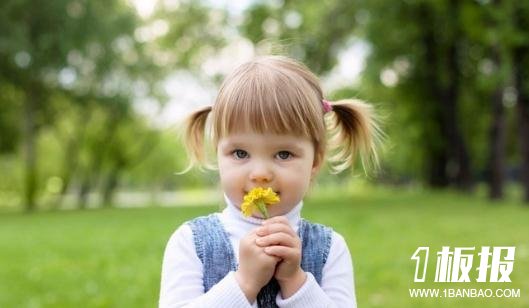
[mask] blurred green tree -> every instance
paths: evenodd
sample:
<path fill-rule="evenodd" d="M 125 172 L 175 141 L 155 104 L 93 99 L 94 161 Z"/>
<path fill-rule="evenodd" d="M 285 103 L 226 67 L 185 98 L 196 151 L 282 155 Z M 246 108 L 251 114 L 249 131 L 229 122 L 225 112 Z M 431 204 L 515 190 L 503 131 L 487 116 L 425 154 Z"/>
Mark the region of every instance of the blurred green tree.
<path fill-rule="evenodd" d="M 61 145 L 64 159 L 56 172 L 62 179 L 61 195 L 71 187 L 72 180 L 79 188 L 79 205 L 84 204 L 87 194 L 101 183 L 104 199 L 111 200 L 121 171 L 135 163 L 155 146 L 154 130 L 138 118 L 133 107 L 135 101 L 148 98 L 163 103 L 165 98 L 162 80 L 167 73 L 179 68 L 195 66 L 222 41 L 216 33 L 224 19 L 221 11 L 205 9 L 202 3 L 183 3 L 177 7 L 167 7 L 169 2 L 159 2 L 153 15 L 140 17 L 129 1 L 103 1 L 61 0 L 53 2 L 14 0 L 0 3 L 0 63 L 0 85 L 3 89 L 0 125 L 2 136 L 0 146 L 3 152 L 16 152 L 19 142 L 23 143 L 24 175 L 23 204 L 28 211 L 34 209 L 39 188 L 38 157 L 48 153 L 39 153 L 37 143 L 43 129 L 52 129 Z M 205 28 L 206 23 L 213 27 Z"/>
<path fill-rule="evenodd" d="M 43 126 L 53 123 L 55 114 L 50 112 L 49 103 L 53 93 L 58 91 L 74 97 L 85 97 L 90 96 L 113 97 L 120 91 L 128 91 L 123 86 L 124 80 L 121 85 L 114 79 L 124 72 L 150 74 L 148 60 L 142 66 L 131 60 L 131 53 L 135 53 L 137 61 L 145 59 L 141 44 L 135 44 L 132 38 L 138 18 L 132 9 L 121 1 L 62 1 L 50 2 L 38 1 L 3 1 L 0 10 L 0 28 L 10 30 L 1 32 L 0 64 L 2 79 L 8 80 L 19 89 L 23 96 L 22 121 L 23 125 L 22 138 L 24 145 L 25 177 L 24 202 L 27 210 L 32 210 L 35 206 L 38 173 L 36 141 Z M 131 42 L 125 52 L 119 48 L 127 42 Z"/>
<path fill-rule="evenodd" d="M 319 74 L 332 70 L 338 51 L 355 40 L 363 40 L 370 48 L 361 84 L 336 92 L 336 96 L 356 94 L 371 101 L 383 102 L 383 109 L 391 113 L 386 128 L 393 147 L 390 160 L 384 164 L 389 172 L 397 172 L 397 177 L 419 176 L 431 187 L 451 186 L 464 190 L 472 189 L 474 181 L 482 174 L 486 174 L 491 199 L 503 196 L 503 185 L 507 161 L 514 155 L 505 151 L 510 147 L 509 114 L 505 106 L 511 106 L 513 79 L 523 84 L 526 65 L 527 23 L 527 6 L 514 1 L 475 1 L 463 2 L 451 0 L 421 1 L 368 1 L 359 0 L 345 3 L 341 1 L 309 2 L 303 1 L 257 2 L 248 11 L 241 31 L 257 45 L 272 41 L 284 44 L 290 54 L 306 63 Z M 527 157 L 529 144 L 523 118 L 527 113 L 524 109 L 523 86 L 517 84 L 519 119 L 519 136 L 516 143 L 520 145 L 522 157 Z M 529 165 L 523 162 L 521 172 L 524 183 L 528 181 Z M 512 67 L 519 67 L 517 78 L 512 77 Z"/>

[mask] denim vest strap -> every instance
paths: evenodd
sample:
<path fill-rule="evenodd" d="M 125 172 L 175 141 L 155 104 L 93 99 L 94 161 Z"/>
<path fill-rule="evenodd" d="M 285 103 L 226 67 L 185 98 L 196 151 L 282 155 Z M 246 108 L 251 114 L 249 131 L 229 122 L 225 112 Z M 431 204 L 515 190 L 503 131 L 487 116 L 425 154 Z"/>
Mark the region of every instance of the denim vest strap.
<path fill-rule="evenodd" d="M 193 235 L 196 253 L 203 265 L 203 280 L 204 292 L 208 291 L 231 271 L 235 271 L 237 267 L 236 261 L 231 243 L 221 223 L 215 214 L 211 214 L 207 216 L 195 218 L 189 222 Z"/>
<path fill-rule="evenodd" d="M 319 285 L 321 284 L 323 268 L 327 260 L 331 245 L 333 230 L 330 228 L 320 224 L 312 223 L 301 218 L 298 234 L 301 240 L 302 248 L 302 254 L 301 267 L 306 272 L 310 272 L 314 277 Z"/>
<path fill-rule="evenodd" d="M 228 236 L 216 214 L 212 214 L 208 216 L 196 218 L 189 222 L 193 235 L 196 252 L 203 265 L 203 278 L 204 292 L 208 291 L 231 271 L 235 271 L 238 267 L 234 255 L 234 251 Z M 301 219 L 298 234 L 301 240 L 302 248 L 302 254 L 301 267 L 306 272 L 310 272 L 315 278 L 318 284 L 321 284 L 323 268 L 327 260 L 332 240 L 332 229 L 328 227 Z M 276 280 L 272 279 L 267 285 L 262 288 L 258 295 L 257 301 L 259 307 L 276 307 L 275 298 L 279 290 L 279 286 Z"/>

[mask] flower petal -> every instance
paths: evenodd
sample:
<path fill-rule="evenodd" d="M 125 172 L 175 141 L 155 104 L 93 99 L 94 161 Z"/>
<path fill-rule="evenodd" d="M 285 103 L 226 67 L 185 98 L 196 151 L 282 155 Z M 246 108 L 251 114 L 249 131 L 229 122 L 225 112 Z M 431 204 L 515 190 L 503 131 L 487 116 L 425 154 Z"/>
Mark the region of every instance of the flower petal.
<path fill-rule="evenodd" d="M 242 214 L 248 217 L 252 215 L 253 211 L 258 210 L 265 216 L 267 216 L 266 213 L 267 213 L 266 206 L 275 204 L 280 201 L 279 196 L 273 191 L 271 187 L 265 188 L 260 187 L 256 187 L 251 190 L 244 196 L 243 201 L 241 208 Z M 265 207 L 262 209 L 257 205 L 264 203 Z"/>

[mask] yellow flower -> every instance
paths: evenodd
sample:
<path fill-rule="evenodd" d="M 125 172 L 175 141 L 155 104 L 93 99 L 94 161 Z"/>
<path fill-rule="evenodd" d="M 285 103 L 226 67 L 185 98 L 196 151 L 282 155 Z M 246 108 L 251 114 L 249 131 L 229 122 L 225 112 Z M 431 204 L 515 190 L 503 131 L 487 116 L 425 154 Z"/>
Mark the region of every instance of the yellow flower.
<path fill-rule="evenodd" d="M 269 205 L 277 204 L 280 200 L 279 196 L 270 188 L 265 189 L 261 187 L 256 187 L 249 191 L 244 197 L 243 202 L 241 206 L 241 210 L 244 216 L 248 217 L 252 215 L 255 210 L 259 210 L 264 218 L 269 218 L 267 207 Z"/>

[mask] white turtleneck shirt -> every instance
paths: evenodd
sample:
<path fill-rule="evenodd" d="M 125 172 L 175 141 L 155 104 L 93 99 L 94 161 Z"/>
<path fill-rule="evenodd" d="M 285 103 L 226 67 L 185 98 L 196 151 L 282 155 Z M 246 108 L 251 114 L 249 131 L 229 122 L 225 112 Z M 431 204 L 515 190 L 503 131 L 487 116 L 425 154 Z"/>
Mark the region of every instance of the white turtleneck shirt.
<path fill-rule="evenodd" d="M 159 303 L 159 308 L 188 307 L 239 307 L 244 308 L 257 307 L 256 302 L 250 303 L 238 285 L 233 271 L 227 275 L 207 292 L 204 294 L 202 264 L 196 253 L 192 232 L 189 224 L 183 224 L 173 233 L 168 242 L 164 254 L 161 277 L 161 285 Z M 307 273 L 307 278 L 305 282 L 297 292 L 284 300 L 279 292 L 276 298 L 276 302 L 279 307 L 298 307 L 303 308 L 318 307 L 356 307 L 356 300 L 354 290 L 353 271 L 351 257 L 346 243 L 341 235 L 333 231 L 331 246 L 327 260 L 323 268 L 320 286 L 311 273 Z M 238 263 L 239 240 L 253 230 L 261 225 L 262 219 L 243 216 L 239 209 L 232 204 L 229 199 L 225 198 L 227 206 L 222 212 L 216 214 L 228 234 Z M 298 232 L 302 202 L 285 215 L 294 231 Z"/>

